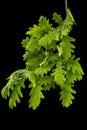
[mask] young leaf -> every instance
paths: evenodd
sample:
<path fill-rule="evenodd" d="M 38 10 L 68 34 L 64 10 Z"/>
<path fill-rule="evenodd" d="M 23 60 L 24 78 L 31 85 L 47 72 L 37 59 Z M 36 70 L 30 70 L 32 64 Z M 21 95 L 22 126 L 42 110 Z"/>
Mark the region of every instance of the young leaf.
<path fill-rule="evenodd" d="M 57 84 L 61 86 L 63 84 L 64 84 L 65 79 L 66 80 L 65 76 L 67 72 L 63 69 L 63 65 L 62 64 L 60 60 L 57 64 L 57 69 L 56 67 L 54 74 L 53 72 L 54 80 L 56 83 Z"/>
<path fill-rule="evenodd" d="M 62 23 L 62 19 L 61 15 L 58 15 L 55 11 L 53 14 L 53 18 L 52 18 L 56 23 L 61 24 Z"/>
<path fill-rule="evenodd" d="M 7 97 L 10 97 L 9 102 L 9 107 L 11 108 L 16 107 L 16 104 L 17 102 L 20 103 L 20 96 L 22 99 L 23 95 L 21 91 L 22 88 L 25 88 L 25 84 L 24 83 L 27 78 L 28 74 L 29 76 L 29 71 L 24 69 L 19 69 L 21 70 L 18 70 L 12 73 L 8 78 L 8 82 L 4 88 L 2 89 L 1 93 L 3 98 L 7 99 Z"/>
<path fill-rule="evenodd" d="M 63 37 L 62 40 L 59 45 L 62 49 L 62 55 L 65 60 L 69 60 L 67 59 L 70 58 L 72 54 L 73 53 L 74 53 L 75 46 L 70 42 L 70 38 L 66 36 L 67 37 Z"/>
<path fill-rule="evenodd" d="M 74 95 L 72 95 L 76 93 L 76 91 L 72 89 L 72 85 L 67 83 L 66 81 L 64 84 L 64 86 L 61 90 L 60 95 L 60 100 L 62 101 L 62 105 L 65 107 L 69 107 L 72 103 L 73 98 L 74 100 Z"/>
<path fill-rule="evenodd" d="M 31 89 L 29 96 L 30 96 L 29 103 L 29 108 L 31 108 L 35 110 L 39 105 L 41 101 L 41 99 L 44 99 L 44 96 L 42 92 L 43 88 L 39 85 L 37 86 L 36 87 Z"/>

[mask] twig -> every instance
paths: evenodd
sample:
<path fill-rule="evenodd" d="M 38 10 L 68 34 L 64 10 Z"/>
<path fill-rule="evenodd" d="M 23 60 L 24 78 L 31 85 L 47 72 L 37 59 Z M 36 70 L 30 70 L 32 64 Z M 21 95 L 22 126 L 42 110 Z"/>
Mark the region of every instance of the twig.
<path fill-rule="evenodd" d="M 67 0 L 65 0 L 65 6 L 66 16 L 67 14 L 67 9 L 68 7 Z"/>

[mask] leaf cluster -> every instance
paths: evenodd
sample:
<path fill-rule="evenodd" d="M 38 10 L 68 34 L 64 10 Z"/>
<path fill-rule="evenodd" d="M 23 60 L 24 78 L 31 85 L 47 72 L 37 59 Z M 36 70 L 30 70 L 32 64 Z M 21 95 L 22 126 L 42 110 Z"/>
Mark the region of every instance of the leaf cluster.
<path fill-rule="evenodd" d="M 20 102 L 20 98 L 24 97 L 23 96 L 21 89 L 26 87 L 24 82 L 27 78 L 30 82 L 31 83 L 27 86 L 30 88 L 29 99 L 28 104 L 29 102 L 29 107 L 35 110 L 39 105 L 41 101 L 41 99 L 44 99 L 45 95 L 44 97 L 43 91 L 48 91 L 52 88 L 55 89 L 56 87 L 60 87 L 60 100 L 63 106 L 66 107 L 70 106 L 72 103 L 73 98 L 74 100 L 74 95 L 76 92 L 74 89 L 74 85 L 75 81 L 80 80 L 78 81 L 82 80 L 82 77 L 84 74 L 83 70 L 79 62 L 80 58 L 76 58 L 74 53 L 75 45 L 75 38 L 74 38 L 69 35 L 72 28 L 75 23 L 74 19 L 69 9 L 68 8 L 66 18 L 63 20 L 61 16 L 55 12 L 53 14 L 52 19 L 57 25 L 58 26 L 54 27 L 53 26 L 50 22 L 45 16 L 41 16 L 38 21 L 38 25 L 34 24 L 33 27 L 30 27 L 26 34 L 27 35 L 25 39 L 23 39 L 21 43 L 23 48 L 25 49 L 25 52 L 23 56 L 23 60 L 25 61 L 25 69 L 21 69 L 16 71 L 11 74 L 5 87 L 1 90 L 2 97 L 6 99 L 8 96 L 9 98 L 9 107 L 11 108 L 16 107 L 16 104 Z"/>

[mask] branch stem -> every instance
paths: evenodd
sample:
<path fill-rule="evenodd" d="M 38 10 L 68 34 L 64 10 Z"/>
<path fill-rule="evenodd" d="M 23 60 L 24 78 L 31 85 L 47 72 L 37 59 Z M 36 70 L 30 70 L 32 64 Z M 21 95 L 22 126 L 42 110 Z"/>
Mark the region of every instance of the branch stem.
<path fill-rule="evenodd" d="M 67 14 L 68 3 L 67 0 L 65 0 L 65 6 L 66 16 Z"/>

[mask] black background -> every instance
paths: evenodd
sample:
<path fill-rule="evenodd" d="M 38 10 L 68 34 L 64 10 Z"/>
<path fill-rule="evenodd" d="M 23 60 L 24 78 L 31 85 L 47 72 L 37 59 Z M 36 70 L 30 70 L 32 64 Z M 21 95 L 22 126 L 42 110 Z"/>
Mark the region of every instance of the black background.
<path fill-rule="evenodd" d="M 18 3 L 17 2 L 9 3 L 2 4 L 1 15 L 1 28 L 0 57 L 0 90 L 3 88 L 6 83 L 6 78 L 14 71 L 18 69 L 23 68 L 25 67 L 24 63 L 22 59 L 22 55 L 24 54 L 24 51 L 22 47 L 20 42 L 21 42 L 24 37 L 25 39 L 25 34 L 29 27 L 33 25 L 33 24 L 37 24 L 37 22 L 40 16 L 43 15 L 50 19 L 51 19 L 53 12 L 56 12 L 62 15 L 63 19 L 65 16 L 65 5 L 64 0 L 53 0 L 49 1 L 49 0 L 36 1 L 32 0 L 27 2 L 26 1 Z M 83 80 L 81 81 L 76 82 L 75 87 L 76 92 L 77 90 L 77 94 L 75 96 L 75 100 L 74 100 L 72 105 L 68 108 L 63 108 L 59 100 L 59 90 L 52 90 L 48 92 L 44 93 L 45 97 L 45 99 L 41 101 L 41 103 L 39 107 L 35 110 L 28 108 L 28 94 L 27 90 L 28 89 L 24 90 L 24 97 L 25 98 L 21 99 L 21 103 L 17 105 L 17 107 L 12 110 L 9 109 L 8 104 L 8 100 L 3 99 L 0 94 L 0 113 L 3 114 L 9 114 L 14 115 L 12 114 L 19 115 L 17 114 L 32 115 L 37 113 L 41 114 L 45 113 L 44 114 L 48 113 L 61 115 L 62 114 L 73 114 L 76 118 L 76 114 L 80 115 L 84 115 L 84 112 L 86 112 L 86 84 L 86 72 L 87 74 L 86 66 L 87 62 L 86 57 L 86 45 L 84 45 L 82 35 L 84 34 L 81 30 L 81 5 L 79 0 L 72 0 L 70 1 L 68 0 L 68 6 L 70 9 L 72 13 L 77 24 L 78 25 L 74 27 L 72 31 L 72 36 L 77 39 L 76 40 L 76 48 L 75 52 L 76 56 L 81 58 L 80 62 L 82 66 L 85 73 L 84 77 L 83 75 Z"/>

